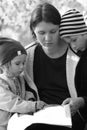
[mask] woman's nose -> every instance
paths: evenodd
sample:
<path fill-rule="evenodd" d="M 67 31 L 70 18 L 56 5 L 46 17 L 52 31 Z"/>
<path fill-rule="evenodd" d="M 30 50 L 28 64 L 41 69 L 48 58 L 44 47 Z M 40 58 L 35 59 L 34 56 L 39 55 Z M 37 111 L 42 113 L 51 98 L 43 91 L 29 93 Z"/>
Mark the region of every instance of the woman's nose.
<path fill-rule="evenodd" d="M 52 39 L 50 34 L 48 32 L 45 36 L 45 40 L 47 41 L 51 41 L 51 39 Z"/>

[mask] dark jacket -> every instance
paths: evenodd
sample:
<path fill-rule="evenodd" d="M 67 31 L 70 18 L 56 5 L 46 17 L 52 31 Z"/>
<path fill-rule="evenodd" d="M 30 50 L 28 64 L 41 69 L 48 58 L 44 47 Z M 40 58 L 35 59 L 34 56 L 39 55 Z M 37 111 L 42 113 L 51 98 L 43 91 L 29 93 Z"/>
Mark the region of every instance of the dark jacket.
<path fill-rule="evenodd" d="M 80 59 L 78 63 L 76 68 L 75 79 L 75 83 L 78 96 L 79 97 L 83 97 L 85 100 L 85 107 L 84 108 L 80 110 L 81 115 L 83 116 L 86 121 L 87 121 L 87 50 L 85 50 L 82 54 Z"/>

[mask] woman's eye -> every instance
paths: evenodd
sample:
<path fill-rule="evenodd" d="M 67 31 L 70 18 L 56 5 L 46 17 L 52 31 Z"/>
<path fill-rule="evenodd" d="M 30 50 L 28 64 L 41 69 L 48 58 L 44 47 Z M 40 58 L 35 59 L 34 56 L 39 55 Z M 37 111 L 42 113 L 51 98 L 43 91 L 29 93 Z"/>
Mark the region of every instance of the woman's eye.
<path fill-rule="evenodd" d="M 53 30 L 49 33 L 56 33 L 58 31 L 55 30 Z"/>
<path fill-rule="evenodd" d="M 39 32 L 38 33 L 38 34 L 43 35 L 46 33 L 42 31 L 41 31 Z"/>

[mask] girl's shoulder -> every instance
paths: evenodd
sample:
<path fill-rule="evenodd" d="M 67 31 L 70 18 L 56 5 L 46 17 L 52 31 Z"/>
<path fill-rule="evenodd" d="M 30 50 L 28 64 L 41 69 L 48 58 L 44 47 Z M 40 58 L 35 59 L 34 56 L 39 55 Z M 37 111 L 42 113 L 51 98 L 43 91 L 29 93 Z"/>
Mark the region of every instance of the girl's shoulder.
<path fill-rule="evenodd" d="M 9 83 L 4 79 L 0 77 L 0 87 L 2 87 L 6 89 L 9 89 Z"/>

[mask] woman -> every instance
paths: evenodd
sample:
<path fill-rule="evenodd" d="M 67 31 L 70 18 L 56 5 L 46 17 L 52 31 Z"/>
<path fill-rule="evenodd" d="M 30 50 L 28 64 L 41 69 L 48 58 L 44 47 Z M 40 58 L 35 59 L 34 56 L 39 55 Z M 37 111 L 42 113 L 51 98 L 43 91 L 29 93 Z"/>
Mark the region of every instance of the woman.
<path fill-rule="evenodd" d="M 68 48 L 68 44 L 61 39 L 59 33 L 59 28 L 61 20 L 61 18 L 60 14 L 56 8 L 50 4 L 49 3 L 45 3 L 41 5 L 38 5 L 31 15 L 30 26 L 30 28 L 34 37 L 35 41 L 33 44 L 32 43 L 28 49 L 27 47 L 28 56 L 26 64 L 25 72 L 27 72 L 31 77 L 34 81 L 37 87 L 39 93 L 40 99 L 44 101 L 48 104 L 60 104 L 58 105 L 64 104 L 64 100 L 65 102 L 68 97 L 70 99 L 68 103 L 69 103 L 71 109 L 72 119 L 73 124 L 72 125 L 72 129 L 75 130 L 79 129 L 83 130 L 84 128 L 85 123 L 78 112 L 79 109 L 83 109 L 85 106 L 85 100 L 82 96 L 77 98 L 77 94 L 76 90 L 74 86 L 74 74 L 76 65 L 78 61 L 78 57 L 71 51 Z M 61 129 L 65 130 L 64 129 L 68 130 L 69 128 L 60 127 L 56 126 L 39 124 L 35 124 L 25 130 L 43 129 L 42 128 L 49 130 L 48 129 L 56 130 Z M 71 57 L 73 56 L 74 58 Z"/>

